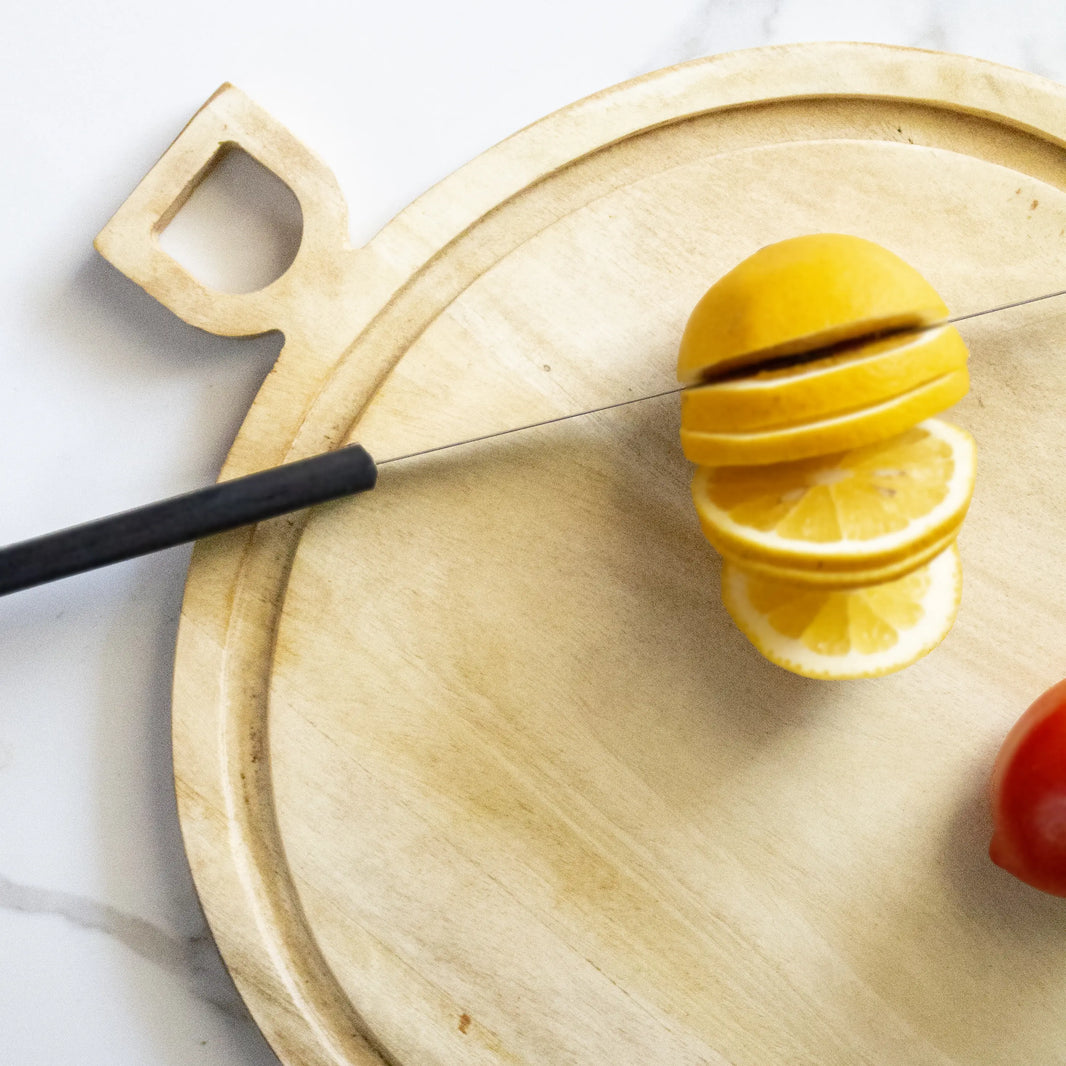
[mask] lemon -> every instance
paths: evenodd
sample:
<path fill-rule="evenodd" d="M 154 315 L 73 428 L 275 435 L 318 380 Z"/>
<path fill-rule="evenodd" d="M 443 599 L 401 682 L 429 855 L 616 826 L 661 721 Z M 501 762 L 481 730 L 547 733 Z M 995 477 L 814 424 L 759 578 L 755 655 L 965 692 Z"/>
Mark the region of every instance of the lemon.
<path fill-rule="evenodd" d="M 727 548 L 711 542 L 725 561 L 743 569 L 751 575 L 775 582 L 820 589 L 857 589 L 893 581 L 917 569 L 942 552 L 954 542 L 959 532 L 960 523 L 949 530 L 940 538 L 921 545 L 894 562 L 867 569 L 834 569 L 818 564 L 813 566 L 780 564 L 738 555 Z"/>
<path fill-rule="evenodd" d="M 874 341 L 856 342 L 844 350 L 811 362 L 768 370 L 686 390 L 681 396 L 681 425 L 688 431 L 726 433 L 751 432 L 822 419 L 884 402 L 943 375 L 966 368 L 968 353 L 963 339 L 954 328 L 944 327 L 920 334 L 898 335 Z"/>
<path fill-rule="evenodd" d="M 947 316 L 947 306 L 920 273 L 892 252 L 869 240 L 843 234 L 811 234 L 784 240 L 756 251 L 713 285 L 693 309 L 682 336 L 678 361 L 678 380 L 689 385 L 730 369 L 777 357 L 814 350 L 872 334 L 934 322 Z"/>
<path fill-rule="evenodd" d="M 724 466 L 773 464 L 847 450 L 892 437 L 953 405 L 965 395 L 969 387 L 968 370 L 962 369 L 950 372 L 884 401 L 827 418 L 745 433 L 711 432 L 689 429 L 682 423 L 681 440 L 683 452 L 691 462 L 706 466 Z"/>
<path fill-rule="evenodd" d="M 767 580 L 726 562 L 722 571 L 722 601 L 740 629 L 767 659 L 796 674 L 819 679 L 849 679 L 880 676 L 901 669 L 923 657 L 941 642 L 953 624 L 961 598 L 962 572 L 957 547 L 953 544 L 920 569 L 894 581 L 854 590 L 820 590 Z"/>
<path fill-rule="evenodd" d="M 932 418 L 891 439 L 841 453 L 768 466 L 700 468 L 692 480 L 693 499 L 703 531 L 712 544 L 735 561 L 814 571 L 870 573 L 902 563 L 959 528 L 971 501 L 976 478 L 976 445 L 970 433 Z"/>
<path fill-rule="evenodd" d="M 976 448 L 969 434 L 932 417 L 961 399 L 969 388 L 966 344 L 953 328 L 933 325 L 949 311 L 930 284 L 903 260 L 873 242 L 842 234 L 815 234 L 771 244 L 746 259 L 709 289 L 688 319 L 680 347 L 677 377 L 688 386 L 681 399 L 681 441 L 686 458 L 699 465 L 691 488 L 703 533 L 723 557 L 722 599 L 731 616 L 765 657 L 791 671 L 817 678 L 872 677 L 898 670 L 922 657 L 944 638 L 954 621 L 961 595 L 961 566 L 955 540 L 970 503 L 975 483 Z"/>

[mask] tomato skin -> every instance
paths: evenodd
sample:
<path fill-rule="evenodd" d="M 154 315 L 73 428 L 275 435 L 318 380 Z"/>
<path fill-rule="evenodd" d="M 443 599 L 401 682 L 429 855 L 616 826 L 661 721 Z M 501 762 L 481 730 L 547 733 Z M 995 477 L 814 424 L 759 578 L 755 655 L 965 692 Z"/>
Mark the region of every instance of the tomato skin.
<path fill-rule="evenodd" d="M 991 794 L 994 831 L 989 854 L 994 862 L 1024 882 L 1046 893 L 1066 897 L 1066 683 L 1065 679 L 1048 689 L 1026 711 L 1008 733 L 996 759 L 991 780 Z"/>

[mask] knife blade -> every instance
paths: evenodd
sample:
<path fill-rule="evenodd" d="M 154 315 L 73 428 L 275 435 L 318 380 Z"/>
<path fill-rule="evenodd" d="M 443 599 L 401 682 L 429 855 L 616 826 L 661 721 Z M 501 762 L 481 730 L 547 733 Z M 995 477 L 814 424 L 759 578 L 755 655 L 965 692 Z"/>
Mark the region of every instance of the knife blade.
<path fill-rule="evenodd" d="M 380 460 L 377 465 L 382 466 L 491 439 L 608 411 L 618 408 L 681 393 L 705 384 L 701 382 L 693 385 L 683 385 L 536 422 L 513 427 L 498 431 Z M 910 325 L 884 331 L 876 336 L 880 338 L 896 335 L 918 335 L 962 322 L 1049 300 L 1066 295 L 1066 289 L 1056 291 L 1022 299 L 917 325 Z M 772 365 L 797 365 L 818 360 L 826 355 L 826 347 L 772 361 Z M 866 342 L 871 337 L 867 336 L 861 339 Z M 760 369 L 764 369 L 767 364 L 760 364 Z"/>
<path fill-rule="evenodd" d="M 256 523 L 375 488 L 379 467 L 677 394 L 697 386 L 678 386 L 377 461 L 361 446 L 356 444 L 244 476 L 0 548 L 0 596 Z M 917 334 L 1066 295 L 1064 289 L 893 331 L 899 334 Z M 812 361 L 826 354 L 824 349 L 803 354 L 802 361 Z"/>

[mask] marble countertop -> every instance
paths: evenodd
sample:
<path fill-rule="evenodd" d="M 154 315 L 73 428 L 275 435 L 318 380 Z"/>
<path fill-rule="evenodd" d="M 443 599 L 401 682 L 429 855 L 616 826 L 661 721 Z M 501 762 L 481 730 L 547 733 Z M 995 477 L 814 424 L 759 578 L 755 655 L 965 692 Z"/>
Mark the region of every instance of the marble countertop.
<path fill-rule="evenodd" d="M 212 337 L 182 324 L 93 253 L 92 238 L 201 103 L 222 81 L 232 80 L 328 162 L 349 199 L 352 242 L 363 242 L 420 192 L 503 137 L 572 100 L 655 68 L 738 48 L 810 40 L 867 40 L 966 53 L 1066 82 L 1066 16 L 1057 0 L 908 0 L 861 5 L 843 0 L 552 0 L 525 6 L 466 0 L 398 5 L 191 0 L 177 9 L 116 0 L 94 5 L 42 0 L 5 16 L 3 249 L 0 253 L 0 450 L 0 543 L 13 541 L 210 483 L 281 342 L 275 335 L 240 341 Z M 176 550 L 0 599 L 0 1020 L 4 1061 L 17 1066 L 180 1066 L 191 1063 L 260 1066 L 276 1062 L 229 981 L 199 909 L 176 818 L 170 765 L 169 688 L 187 549 Z"/>

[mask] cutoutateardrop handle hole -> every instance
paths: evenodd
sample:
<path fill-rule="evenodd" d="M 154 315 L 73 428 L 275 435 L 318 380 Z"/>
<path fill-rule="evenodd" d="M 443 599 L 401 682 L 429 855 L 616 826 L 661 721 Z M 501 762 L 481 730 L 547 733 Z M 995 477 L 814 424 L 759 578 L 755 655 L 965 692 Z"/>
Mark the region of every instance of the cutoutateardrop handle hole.
<path fill-rule="evenodd" d="M 300 247 L 303 230 L 303 219 L 299 201 L 286 183 L 235 144 L 224 148 L 186 201 L 158 235 L 159 246 L 203 285 L 220 292 L 239 294 L 258 291 L 279 278 L 292 263 Z"/>

